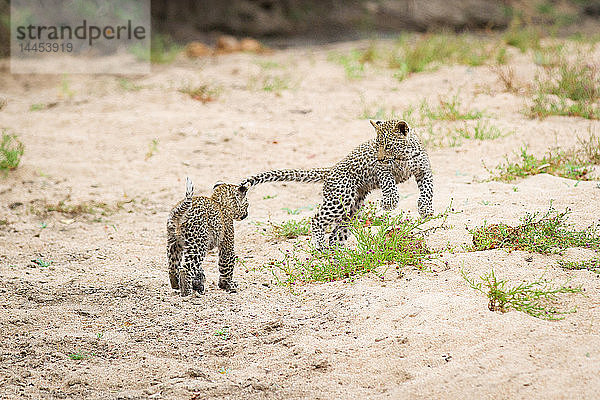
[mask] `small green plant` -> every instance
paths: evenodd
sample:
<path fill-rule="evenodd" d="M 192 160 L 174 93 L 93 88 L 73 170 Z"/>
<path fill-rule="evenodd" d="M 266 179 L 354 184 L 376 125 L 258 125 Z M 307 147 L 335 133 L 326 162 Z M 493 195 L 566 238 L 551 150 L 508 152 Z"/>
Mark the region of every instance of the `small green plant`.
<path fill-rule="evenodd" d="M 277 194 L 273 195 L 269 195 L 263 196 L 263 200 L 273 199 L 277 197 Z"/>
<path fill-rule="evenodd" d="M 595 178 L 589 174 L 593 165 L 600 165 L 600 138 L 593 133 L 586 139 L 579 138 L 577 145 L 570 149 L 566 150 L 550 150 L 543 158 L 538 158 L 527 152 L 527 147 L 522 147 L 520 155 L 520 160 L 513 162 L 506 159 L 506 162 L 497 166 L 495 171 L 489 171 L 492 175 L 491 179 L 499 181 L 510 182 L 518 178 L 523 178 L 532 175 L 543 173 L 547 173 L 565 178 L 581 180 L 591 180 Z"/>
<path fill-rule="evenodd" d="M 104 334 L 104 332 L 97 332 L 96 335 L 97 340 L 101 340 L 103 338 Z"/>
<path fill-rule="evenodd" d="M 600 119 L 600 107 L 597 103 L 600 99 L 600 66 L 581 59 L 573 62 L 566 60 L 561 56 L 552 67 L 547 68 L 545 74 L 537 77 L 534 84 L 533 104 L 526 112 L 529 116 L 543 118 L 550 115 L 576 116 L 588 119 Z"/>
<path fill-rule="evenodd" d="M 219 337 L 224 340 L 228 340 L 229 339 L 231 335 L 230 332 L 229 327 L 222 327 L 224 328 L 217 329 L 214 334 L 215 336 Z"/>
<path fill-rule="evenodd" d="M 53 262 L 53 261 L 50 260 L 46 261 L 41 258 L 36 258 L 38 259 L 33 259 L 32 262 L 33 263 L 41 267 L 42 267 L 46 268 L 51 266 Z"/>
<path fill-rule="evenodd" d="M 473 229 L 469 229 L 469 233 L 473 235 L 471 251 L 478 251 L 502 248 L 535 252 L 544 254 L 555 253 L 561 253 L 565 248 L 580 247 L 594 249 L 600 249 L 600 226 L 592 225 L 584 230 L 571 230 L 568 221 L 569 209 L 559 212 L 553 208 L 551 203 L 549 210 L 545 212 L 526 213 L 520 224 L 514 227 L 503 223 L 487 225 Z"/>
<path fill-rule="evenodd" d="M 564 55 L 565 48 L 563 43 L 560 43 L 541 47 L 533 51 L 533 60 L 536 65 L 546 68 L 550 68 L 557 67 L 559 64 L 564 63 L 565 58 Z"/>
<path fill-rule="evenodd" d="M 527 112 L 529 116 L 543 118 L 553 115 L 575 117 L 579 117 L 596 120 L 600 118 L 600 108 L 592 104 L 584 102 L 571 102 L 564 98 L 557 99 L 542 93 L 537 93 L 533 99 L 533 104 Z"/>
<path fill-rule="evenodd" d="M 136 92 L 142 89 L 142 86 L 137 84 L 133 82 L 129 79 L 124 78 L 120 78 L 119 77 L 118 82 L 120 88 L 126 91 L 132 91 Z"/>
<path fill-rule="evenodd" d="M 435 257 L 437 253 L 427 248 L 424 233 L 443 228 L 449 211 L 427 219 L 413 219 L 403 214 L 392 216 L 388 214 L 377 215 L 375 205 L 368 205 L 356 216 L 346 223 L 349 231 L 357 240 L 357 247 L 337 246 L 324 251 L 317 250 L 309 243 L 295 243 L 293 249 L 282 252 L 282 259 L 272 260 L 264 267 L 272 273 L 278 283 L 289 287 L 300 282 L 324 282 L 345 279 L 353 279 L 357 276 L 369 273 L 381 275 L 393 264 L 397 270 L 408 265 L 425 269 L 425 262 Z M 424 226 L 433 220 L 438 220 L 438 224 L 427 228 Z"/>
<path fill-rule="evenodd" d="M 149 145 L 148 150 L 145 155 L 145 159 L 146 161 L 150 159 L 158 150 L 159 139 L 157 138 L 153 139 Z"/>
<path fill-rule="evenodd" d="M 508 59 L 507 52 L 507 48 L 503 46 L 502 46 L 497 49 L 497 51 L 495 57 L 495 61 L 497 65 L 503 65 L 507 63 Z"/>
<path fill-rule="evenodd" d="M 257 224 L 262 229 L 262 233 L 272 239 L 279 239 L 284 238 L 288 239 L 310 235 L 310 220 L 307 218 L 299 220 L 289 220 L 279 224 L 274 223 L 270 221 L 266 224 L 258 223 Z"/>
<path fill-rule="evenodd" d="M 496 126 L 489 123 L 489 121 L 478 120 L 476 124 L 472 126 L 465 124 L 462 128 L 458 128 L 457 131 L 460 137 L 468 139 L 483 140 L 491 140 L 499 138 L 508 134 L 503 132 Z"/>
<path fill-rule="evenodd" d="M 581 287 L 559 286 L 552 285 L 552 282 L 545 281 L 542 276 L 536 281 L 529 283 L 524 283 L 514 286 L 510 286 L 506 280 L 498 280 L 493 269 L 487 274 L 479 277 L 480 281 L 476 283 L 475 279 L 470 279 L 466 272 L 461 269 L 460 273 L 470 287 L 486 295 L 489 300 L 488 307 L 490 311 L 495 311 L 506 312 L 512 309 L 526 313 L 534 317 L 549 320 L 559 320 L 565 317 L 561 315 L 575 312 L 577 310 L 562 311 L 551 305 L 551 302 L 557 300 L 559 294 L 574 293 L 582 293 Z"/>
<path fill-rule="evenodd" d="M 187 86 L 178 90 L 180 92 L 189 95 L 193 99 L 201 102 L 204 104 L 215 100 L 219 97 L 220 89 L 216 88 L 212 88 L 207 85 L 201 85 L 196 87 Z"/>
<path fill-rule="evenodd" d="M 372 42 L 366 49 L 356 49 L 343 53 L 331 53 L 328 59 L 343 66 L 347 79 L 351 80 L 360 79 L 365 76 L 365 68 L 368 64 L 380 68 L 388 68 L 394 70 L 393 76 L 399 80 L 405 79 L 414 73 L 433 70 L 442 65 L 455 64 L 478 66 L 490 61 L 498 63 L 506 63 L 506 47 L 492 41 L 473 35 L 460 35 L 443 33 L 420 35 L 404 34 L 392 45 Z"/>
<path fill-rule="evenodd" d="M 412 35 L 403 35 L 398 41 L 396 47 L 388 56 L 388 67 L 397 70 L 394 76 L 399 80 L 403 80 L 411 74 L 434 69 L 443 64 L 460 64 L 472 66 L 478 66 L 490 59 L 505 62 L 506 50 L 502 47 L 495 46 L 472 35 L 460 35 L 440 33 L 441 34 L 429 34 L 420 36 Z"/>
<path fill-rule="evenodd" d="M 29 110 L 32 111 L 40 111 L 46 109 L 46 105 L 41 103 L 35 103 L 31 105 Z"/>
<path fill-rule="evenodd" d="M 517 21 L 513 21 L 509 29 L 504 34 L 503 39 L 506 44 L 518 48 L 523 53 L 530 49 L 539 49 L 541 36 L 537 28 L 533 26 L 526 26 Z"/>
<path fill-rule="evenodd" d="M 431 107 L 424 100 L 421 104 L 420 111 L 423 116 L 432 120 L 444 120 L 448 121 L 467 120 L 473 120 L 481 118 L 483 116 L 483 112 L 476 110 L 470 110 L 464 111 L 461 103 L 458 98 L 458 94 L 446 99 L 439 97 L 439 104 L 435 107 Z"/>
<path fill-rule="evenodd" d="M 284 90 L 291 89 L 294 85 L 289 74 L 285 73 L 265 73 L 264 70 L 262 72 L 249 78 L 247 85 L 247 90 L 262 90 L 266 92 L 272 92 L 278 95 Z"/>
<path fill-rule="evenodd" d="M 94 353 L 91 353 L 87 354 L 83 352 L 79 352 L 68 354 L 68 357 L 72 360 L 81 360 L 89 358 L 90 356 L 94 356 Z"/>
<path fill-rule="evenodd" d="M 286 77 L 278 76 L 269 76 L 264 77 L 262 84 L 262 90 L 268 92 L 273 92 L 277 93 L 290 88 L 291 86 L 290 81 Z"/>
<path fill-rule="evenodd" d="M 350 80 L 354 80 L 364 78 L 364 65 L 366 61 L 362 56 L 362 52 L 358 50 L 352 50 L 349 54 L 344 54 L 338 53 L 329 55 L 328 59 L 343 66 L 345 72 L 346 78 Z"/>
<path fill-rule="evenodd" d="M 565 269 L 572 270 L 588 270 L 600 275 L 600 258 L 593 258 L 591 259 L 577 262 L 560 260 L 558 262 L 559 266 Z"/>
<path fill-rule="evenodd" d="M 60 92 L 60 97 L 67 100 L 71 100 L 75 94 L 75 92 L 71 89 L 70 82 L 67 75 L 63 74 L 61 81 Z"/>
<path fill-rule="evenodd" d="M 277 69 L 284 67 L 280 64 L 276 62 L 267 60 L 265 61 L 261 60 L 257 60 L 256 63 L 258 65 L 264 70 Z"/>
<path fill-rule="evenodd" d="M 7 171 L 16 169 L 20 162 L 21 157 L 24 153 L 24 144 L 18 139 L 16 135 L 7 133 L 4 129 L 2 132 L 2 137 L 0 143 L 0 171 Z"/>
<path fill-rule="evenodd" d="M 220 374 L 224 375 L 228 373 L 229 371 L 230 370 L 226 368 L 222 366 L 218 368 L 217 372 Z"/>

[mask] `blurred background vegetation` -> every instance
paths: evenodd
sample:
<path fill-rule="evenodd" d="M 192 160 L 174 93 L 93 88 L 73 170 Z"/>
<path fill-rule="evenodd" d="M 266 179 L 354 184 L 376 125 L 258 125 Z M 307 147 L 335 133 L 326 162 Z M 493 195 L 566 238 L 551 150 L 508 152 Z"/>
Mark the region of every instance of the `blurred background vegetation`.
<path fill-rule="evenodd" d="M 394 33 L 404 31 L 433 31 L 448 30 L 452 31 L 503 30 L 517 25 L 542 27 L 543 33 L 548 35 L 591 34 L 598 31 L 600 12 L 600 0 L 506 0 L 502 1 L 482 0 L 425 0 L 421 1 L 407 0 L 241 0 L 152 0 L 153 31 L 175 42 L 203 41 L 212 44 L 218 35 L 225 33 L 242 36 L 251 36 L 267 41 L 273 46 L 371 37 L 379 33 Z M 9 0 L 0 0 L 0 55 L 8 55 L 9 43 Z"/>

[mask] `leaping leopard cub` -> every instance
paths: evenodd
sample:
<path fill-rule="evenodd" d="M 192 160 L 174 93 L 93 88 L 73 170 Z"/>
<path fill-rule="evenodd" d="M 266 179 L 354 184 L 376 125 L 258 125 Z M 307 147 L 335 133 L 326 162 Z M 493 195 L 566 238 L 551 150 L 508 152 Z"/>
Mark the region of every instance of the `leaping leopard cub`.
<path fill-rule="evenodd" d="M 234 231 L 233 220 L 242 220 L 248 216 L 248 202 L 246 198 L 247 188 L 231 184 L 219 183 L 214 185 L 212 197 L 193 196 L 193 184 L 187 177 L 185 199 L 179 202 L 172 210 L 167 222 L 167 253 L 169 264 L 169 275 L 172 288 L 180 290 L 181 296 L 186 296 L 190 294 L 192 289 L 200 294 L 204 292 L 205 275 L 202 267 L 202 263 L 208 251 L 216 247 L 219 247 L 219 287 L 229 292 L 237 292 L 237 285 L 232 278 L 235 259 L 234 248 Z"/>
<path fill-rule="evenodd" d="M 433 214 L 432 200 L 433 196 L 433 178 L 428 155 L 417 135 L 413 133 L 406 122 L 402 120 L 374 121 L 370 120 L 376 131 L 376 137 L 358 146 L 342 160 L 329 168 L 319 168 L 303 170 L 291 169 L 274 170 L 253 175 L 243 180 L 239 186 L 249 188 L 260 183 L 282 181 L 313 182 L 324 182 L 323 191 L 323 204 L 313 217 L 311 225 L 314 245 L 321 250 L 325 245 L 325 230 L 328 225 L 334 225 L 329 241 L 330 246 L 344 242 L 348 236 L 347 222 L 352 218 L 362 205 L 367 194 L 377 188 L 381 188 L 383 193 L 381 204 L 385 210 L 392 210 L 398 204 L 399 196 L 396 185 L 414 176 L 420 192 L 417 203 L 420 215 L 424 217 Z"/>

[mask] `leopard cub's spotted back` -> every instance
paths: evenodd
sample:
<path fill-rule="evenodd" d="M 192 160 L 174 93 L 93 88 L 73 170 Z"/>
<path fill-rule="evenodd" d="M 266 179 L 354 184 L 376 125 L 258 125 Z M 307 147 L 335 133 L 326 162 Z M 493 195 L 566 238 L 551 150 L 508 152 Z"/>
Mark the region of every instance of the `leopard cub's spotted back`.
<path fill-rule="evenodd" d="M 237 286 L 232 278 L 235 259 L 234 248 L 234 233 L 233 220 L 240 220 L 246 218 L 248 211 L 248 203 L 246 197 L 246 188 L 231 184 L 217 183 L 213 189 L 212 197 L 193 196 L 193 186 L 188 177 L 186 184 L 186 197 L 172 209 L 167 222 L 167 253 L 169 264 L 169 274 L 171 285 L 174 289 L 179 289 L 182 296 L 189 295 L 192 290 L 202 294 L 204 290 L 205 275 L 202 266 L 202 262 L 207 252 L 215 247 L 219 247 L 219 270 L 220 274 L 219 287 L 230 292 L 236 292 Z"/>

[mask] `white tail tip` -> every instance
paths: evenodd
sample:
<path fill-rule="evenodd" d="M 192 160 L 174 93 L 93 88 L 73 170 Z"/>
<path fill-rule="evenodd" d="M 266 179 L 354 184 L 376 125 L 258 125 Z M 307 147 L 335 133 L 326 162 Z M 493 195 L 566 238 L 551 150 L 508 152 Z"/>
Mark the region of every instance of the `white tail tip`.
<path fill-rule="evenodd" d="M 194 189 L 193 184 L 190 178 L 188 177 L 186 177 L 186 197 L 192 197 Z"/>

